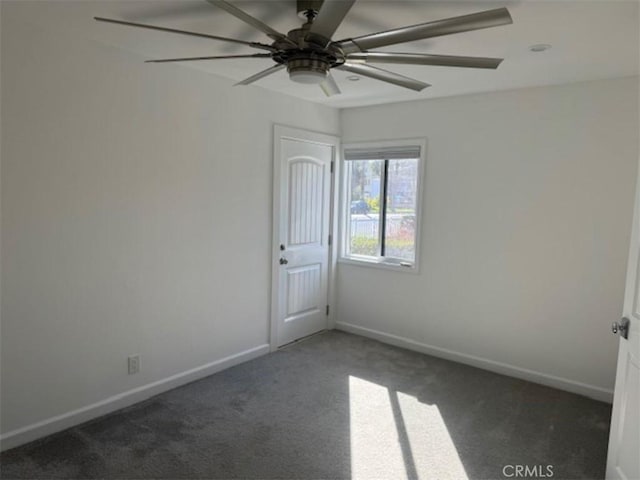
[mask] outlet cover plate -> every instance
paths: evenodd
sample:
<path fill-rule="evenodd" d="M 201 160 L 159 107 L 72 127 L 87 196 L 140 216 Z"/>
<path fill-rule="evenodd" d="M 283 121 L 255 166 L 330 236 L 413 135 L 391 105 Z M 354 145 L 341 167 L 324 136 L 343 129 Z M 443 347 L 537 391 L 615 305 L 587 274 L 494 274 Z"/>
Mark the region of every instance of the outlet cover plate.
<path fill-rule="evenodd" d="M 138 355 L 133 355 L 128 357 L 128 374 L 130 375 L 138 373 L 140 370 L 140 356 Z"/>

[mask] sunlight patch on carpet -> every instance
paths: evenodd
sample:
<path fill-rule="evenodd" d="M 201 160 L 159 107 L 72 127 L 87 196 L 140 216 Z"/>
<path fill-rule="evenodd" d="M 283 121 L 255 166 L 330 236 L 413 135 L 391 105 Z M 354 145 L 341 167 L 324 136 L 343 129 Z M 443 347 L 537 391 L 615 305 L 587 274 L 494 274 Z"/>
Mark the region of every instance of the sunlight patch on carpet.
<path fill-rule="evenodd" d="M 420 402 L 414 397 L 357 377 L 349 376 L 351 469 L 352 478 L 357 479 L 385 478 L 402 479 L 417 478 L 422 480 L 435 479 L 469 479 L 437 406 Z"/>

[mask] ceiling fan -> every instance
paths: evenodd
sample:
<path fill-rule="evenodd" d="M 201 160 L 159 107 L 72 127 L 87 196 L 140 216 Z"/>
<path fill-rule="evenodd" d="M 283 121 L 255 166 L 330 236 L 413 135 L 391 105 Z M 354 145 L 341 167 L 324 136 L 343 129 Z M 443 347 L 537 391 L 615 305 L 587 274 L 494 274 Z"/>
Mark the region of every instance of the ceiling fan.
<path fill-rule="evenodd" d="M 507 8 L 500 8 L 477 13 L 403 27 L 362 36 L 334 41 L 332 37 L 356 0 L 297 0 L 298 13 L 307 20 L 303 25 L 285 34 L 279 32 L 225 0 L 205 0 L 266 34 L 273 42 L 269 44 L 247 41 L 200 33 L 100 17 L 93 17 L 98 21 L 162 31 L 211 39 L 245 45 L 266 52 L 252 54 L 161 59 L 146 61 L 156 63 L 238 58 L 272 58 L 274 65 L 239 82 L 235 85 L 246 85 L 286 68 L 292 81 L 305 84 L 319 84 L 327 96 L 342 93 L 330 72 L 333 68 L 372 78 L 417 91 L 421 90 L 431 85 L 421 81 L 375 67 L 369 64 L 404 64 L 496 69 L 503 60 L 499 58 L 473 57 L 408 53 L 375 52 L 371 49 L 428 38 L 510 24 L 512 19 Z"/>

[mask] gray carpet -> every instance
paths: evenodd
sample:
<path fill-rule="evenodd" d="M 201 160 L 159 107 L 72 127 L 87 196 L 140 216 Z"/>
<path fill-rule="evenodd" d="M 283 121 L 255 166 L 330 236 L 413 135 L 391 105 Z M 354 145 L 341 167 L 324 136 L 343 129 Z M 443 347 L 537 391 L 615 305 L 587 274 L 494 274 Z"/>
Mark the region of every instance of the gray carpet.
<path fill-rule="evenodd" d="M 550 465 L 554 479 L 604 478 L 610 406 L 590 399 L 394 347 L 347 333 L 327 332 L 271 354 L 160 395 L 145 402 L 41 440 L 3 453 L 0 457 L 1 478 L 176 478 L 234 478 L 328 479 L 347 478 L 492 479 L 515 473 L 515 465 L 522 465 L 548 477 Z"/>

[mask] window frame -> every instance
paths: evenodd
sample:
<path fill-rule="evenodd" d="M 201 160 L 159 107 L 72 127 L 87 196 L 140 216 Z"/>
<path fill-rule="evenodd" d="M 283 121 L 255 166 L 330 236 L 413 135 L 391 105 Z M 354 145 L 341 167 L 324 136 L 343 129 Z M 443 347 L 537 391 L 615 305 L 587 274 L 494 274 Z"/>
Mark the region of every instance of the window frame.
<path fill-rule="evenodd" d="M 410 138 L 404 139 L 364 142 L 343 143 L 341 150 L 340 163 L 340 193 L 339 210 L 340 244 L 338 260 L 339 263 L 376 268 L 409 273 L 419 273 L 420 267 L 420 247 L 421 243 L 423 195 L 424 190 L 426 163 L 426 147 L 427 143 L 425 138 Z M 417 147 L 421 150 L 418 159 L 416 202 L 415 258 L 411 266 L 397 258 L 380 256 L 374 257 L 348 254 L 349 237 L 350 233 L 349 218 L 350 210 L 348 172 L 348 160 L 345 160 L 345 151 L 351 149 L 374 149 L 399 147 Z M 381 227 L 378 235 L 385 235 Z"/>

